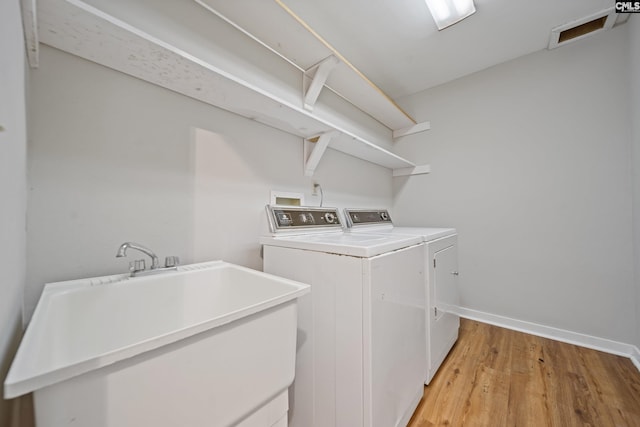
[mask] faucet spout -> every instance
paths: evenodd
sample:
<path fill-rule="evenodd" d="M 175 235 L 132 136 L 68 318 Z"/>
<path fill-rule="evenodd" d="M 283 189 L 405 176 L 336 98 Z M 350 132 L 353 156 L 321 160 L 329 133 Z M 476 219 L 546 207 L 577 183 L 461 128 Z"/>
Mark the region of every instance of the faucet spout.
<path fill-rule="evenodd" d="M 132 249 L 137 250 L 149 256 L 152 260 L 151 269 L 156 269 L 159 267 L 159 263 L 158 258 L 154 252 L 148 248 L 139 244 L 132 242 L 124 242 L 119 248 L 117 252 L 116 257 L 122 257 L 126 256 L 127 250 Z"/>

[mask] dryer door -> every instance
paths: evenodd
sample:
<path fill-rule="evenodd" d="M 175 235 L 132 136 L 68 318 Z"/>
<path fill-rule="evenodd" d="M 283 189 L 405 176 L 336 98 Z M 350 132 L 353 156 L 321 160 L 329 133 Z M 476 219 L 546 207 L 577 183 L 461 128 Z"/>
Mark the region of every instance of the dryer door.
<path fill-rule="evenodd" d="M 426 384 L 428 384 L 457 339 L 459 326 L 459 316 L 450 311 L 459 306 L 458 275 L 457 236 L 452 236 L 430 243 L 430 252 L 432 273 L 430 287 L 428 333 L 428 364 Z"/>
<path fill-rule="evenodd" d="M 433 315 L 438 322 L 444 315 L 450 311 L 451 307 L 455 307 L 459 305 L 458 279 L 458 266 L 457 245 L 455 241 L 451 241 L 449 245 L 444 248 L 439 250 L 434 253 L 434 267 L 435 273 L 434 277 L 433 296 L 432 300 L 435 304 Z"/>

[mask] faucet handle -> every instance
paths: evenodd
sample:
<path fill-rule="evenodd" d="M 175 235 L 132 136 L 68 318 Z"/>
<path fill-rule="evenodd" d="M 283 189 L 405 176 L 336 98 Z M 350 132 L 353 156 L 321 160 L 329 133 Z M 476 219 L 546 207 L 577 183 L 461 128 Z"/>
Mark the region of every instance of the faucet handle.
<path fill-rule="evenodd" d="M 178 266 L 180 261 L 178 256 L 167 256 L 165 259 L 165 267 L 170 268 Z"/>
<path fill-rule="evenodd" d="M 145 260 L 144 259 L 140 259 L 129 263 L 129 271 L 133 273 L 145 270 L 146 268 Z"/>

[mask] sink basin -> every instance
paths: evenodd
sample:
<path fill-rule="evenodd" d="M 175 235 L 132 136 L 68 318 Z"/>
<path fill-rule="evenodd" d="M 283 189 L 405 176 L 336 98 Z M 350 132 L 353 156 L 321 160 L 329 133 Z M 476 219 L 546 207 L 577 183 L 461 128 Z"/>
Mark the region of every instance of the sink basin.
<path fill-rule="evenodd" d="M 5 382 L 5 399 L 34 392 L 37 427 L 52 427 L 72 425 L 97 427 L 156 426 L 259 426 L 286 425 L 287 388 L 293 381 L 295 361 L 297 298 L 310 291 L 307 285 L 220 261 L 181 266 L 175 271 L 151 276 L 131 278 L 126 274 L 54 283 L 46 285 Z"/>

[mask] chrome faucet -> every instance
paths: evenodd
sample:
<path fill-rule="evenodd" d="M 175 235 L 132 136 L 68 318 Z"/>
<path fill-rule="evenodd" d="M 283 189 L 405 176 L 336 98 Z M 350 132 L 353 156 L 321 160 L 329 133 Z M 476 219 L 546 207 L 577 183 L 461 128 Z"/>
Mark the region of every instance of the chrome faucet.
<path fill-rule="evenodd" d="M 126 256 L 126 253 L 129 248 L 137 250 L 147 255 L 151 258 L 152 262 L 150 269 L 153 270 L 159 268 L 159 263 L 158 258 L 153 251 L 143 246 L 136 243 L 130 242 L 124 242 L 119 248 L 116 257 L 122 257 Z"/>

